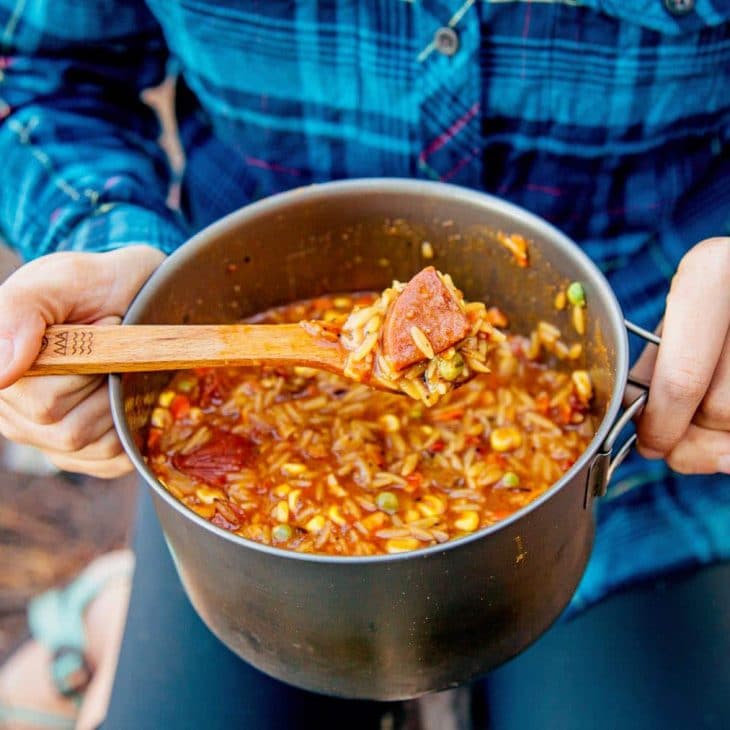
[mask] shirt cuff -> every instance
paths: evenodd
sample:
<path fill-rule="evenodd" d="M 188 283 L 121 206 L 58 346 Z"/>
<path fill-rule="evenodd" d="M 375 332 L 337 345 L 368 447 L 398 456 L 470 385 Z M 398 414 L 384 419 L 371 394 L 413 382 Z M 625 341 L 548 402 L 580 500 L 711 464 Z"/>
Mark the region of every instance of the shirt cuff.
<path fill-rule="evenodd" d="M 151 245 L 168 255 L 178 248 L 188 237 L 182 225 L 175 222 L 172 211 L 167 217 L 157 212 L 127 203 L 106 203 L 98 206 L 93 214 L 83 219 L 62 242 L 58 250 L 100 252 L 114 250 L 128 245 L 139 244 Z"/>

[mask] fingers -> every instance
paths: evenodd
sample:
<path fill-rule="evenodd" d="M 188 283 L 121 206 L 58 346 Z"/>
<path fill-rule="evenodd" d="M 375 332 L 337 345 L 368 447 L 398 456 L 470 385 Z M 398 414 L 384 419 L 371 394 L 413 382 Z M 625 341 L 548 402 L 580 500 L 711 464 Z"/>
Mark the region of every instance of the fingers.
<path fill-rule="evenodd" d="M 724 345 L 730 322 L 730 239 L 710 239 L 695 247 L 683 260 L 676 275 L 668 298 L 661 345 L 656 360 L 648 402 L 638 424 L 639 442 L 644 456 L 657 458 L 669 454 L 676 447 L 708 390 Z"/>
<path fill-rule="evenodd" d="M 44 450 L 46 454 L 50 459 L 59 458 L 68 459 L 72 458 L 80 462 L 97 462 L 113 459 L 123 453 L 123 448 L 114 428 L 110 428 L 97 439 L 89 443 L 81 449 L 71 452 L 66 452 L 49 449 Z"/>
<path fill-rule="evenodd" d="M 108 460 L 91 461 L 81 460 L 74 457 L 60 454 L 49 454 L 50 461 L 56 466 L 63 471 L 87 474 L 102 479 L 113 479 L 125 475 L 133 470 L 133 465 L 125 454 L 123 453 L 112 459 Z"/>
<path fill-rule="evenodd" d="M 73 322 L 91 323 L 108 316 L 121 317 L 144 282 L 164 258 L 162 253 L 147 246 L 135 246 L 101 254 L 59 253 L 40 258 L 20 268 L 0 286 L 0 388 L 4 388 L 16 381 L 28 368 L 38 354 L 46 325 Z"/>
<path fill-rule="evenodd" d="M 26 413 L 17 411 L 9 407 L 6 402 L 0 400 L 0 432 L 12 441 L 37 447 L 47 452 L 54 451 L 64 453 L 80 451 L 102 437 L 113 425 L 106 384 L 100 386 L 57 421 L 52 423 L 40 423 L 28 417 Z"/>
<path fill-rule="evenodd" d="M 730 473 L 730 433 L 703 428 L 692 424 L 688 428 L 682 439 L 666 456 L 667 464 L 675 471 L 685 474 L 699 474 Z"/>
<path fill-rule="evenodd" d="M 694 419 L 694 423 L 705 428 L 721 431 L 730 431 L 730 333 L 728 333 L 720 360 L 717 366 L 710 386 Z"/>
<path fill-rule="evenodd" d="M 102 376 L 45 376 L 44 377 L 24 378 L 20 380 L 13 386 L 0 391 L 0 403 L 4 403 L 19 414 L 23 415 L 29 420 L 43 425 L 56 423 L 62 419 L 102 384 Z"/>

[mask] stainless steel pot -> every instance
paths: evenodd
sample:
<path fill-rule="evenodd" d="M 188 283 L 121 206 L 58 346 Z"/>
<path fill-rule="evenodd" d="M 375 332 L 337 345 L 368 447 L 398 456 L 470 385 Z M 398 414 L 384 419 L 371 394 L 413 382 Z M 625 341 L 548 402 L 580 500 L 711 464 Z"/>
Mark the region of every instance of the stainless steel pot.
<path fill-rule="evenodd" d="M 146 465 L 139 450 L 149 410 L 169 374 L 140 374 L 113 378 L 111 388 L 114 419 L 128 454 L 152 491 L 159 518 L 185 590 L 204 622 L 227 646 L 263 672 L 309 690 L 352 698 L 403 699 L 466 682 L 521 652 L 550 626 L 568 603 L 589 559 L 594 527 L 590 507 L 593 496 L 603 492 L 612 468 L 611 454 L 617 434 L 641 401 L 616 424 L 628 372 L 627 335 L 620 307 L 602 274 L 577 246 L 550 225 L 523 210 L 492 197 L 444 184 L 384 179 L 332 183 L 289 192 L 246 207 L 204 230 L 171 256 L 149 280 L 127 314 L 126 323 L 209 323 L 233 321 L 271 306 L 329 292 L 382 289 L 394 278 L 405 280 L 426 264 L 420 244 L 429 240 L 436 252 L 435 265 L 453 276 L 469 298 L 500 304 L 509 314 L 512 329 L 527 331 L 540 319 L 548 319 L 569 331 L 569 314 L 553 309 L 554 294 L 571 279 L 583 282 L 589 301 L 585 361 L 596 385 L 595 410 L 600 426 L 587 451 L 553 488 L 511 518 L 465 538 L 412 553 L 361 558 L 339 558 L 294 553 L 249 542 L 213 526 L 184 507 L 163 489 Z M 493 235 L 498 230 L 520 233 L 530 240 L 530 268 L 520 269 Z"/>

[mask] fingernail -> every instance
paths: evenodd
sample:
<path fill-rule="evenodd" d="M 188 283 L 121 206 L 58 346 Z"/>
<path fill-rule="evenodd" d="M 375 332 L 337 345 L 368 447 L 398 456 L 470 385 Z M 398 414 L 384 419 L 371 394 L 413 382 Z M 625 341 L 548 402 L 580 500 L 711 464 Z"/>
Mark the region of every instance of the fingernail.
<path fill-rule="evenodd" d="M 4 338 L 0 338 L 0 374 L 12 363 L 14 352 L 14 344 L 12 339 Z"/>
<path fill-rule="evenodd" d="M 727 474 L 730 474 L 730 455 L 719 456 L 717 464 L 719 472 Z"/>

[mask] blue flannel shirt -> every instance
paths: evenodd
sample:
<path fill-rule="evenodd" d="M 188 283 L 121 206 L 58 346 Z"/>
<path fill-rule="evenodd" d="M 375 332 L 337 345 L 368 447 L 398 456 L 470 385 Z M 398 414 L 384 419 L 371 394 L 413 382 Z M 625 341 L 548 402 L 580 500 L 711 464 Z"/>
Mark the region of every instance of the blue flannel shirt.
<path fill-rule="evenodd" d="M 670 278 L 686 249 L 707 236 L 730 234 L 730 0 L 615 0 L 321 0 L 246 2 L 231 0 L 0 0 L 0 231 L 27 259 L 58 250 L 101 251 L 143 241 L 170 253 L 196 229 L 248 202 L 299 185 L 340 178 L 391 176 L 442 180 L 494 193 L 545 217 L 577 241 L 608 276 L 628 317 L 649 328 L 659 321 Z M 598 510 L 598 533 L 593 557 L 572 605 L 576 611 L 634 579 L 730 557 L 730 477 L 680 477 L 636 457 L 625 466 Z M 170 57 L 181 72 L 176 111 L 187 159 L 179 213 L 166 206 L 170 172 L 157 143 L 157 119 L 139 100 L 140 91 L 163 80 Z M 667 10 L 690 5 L 683 15 Z"/>

